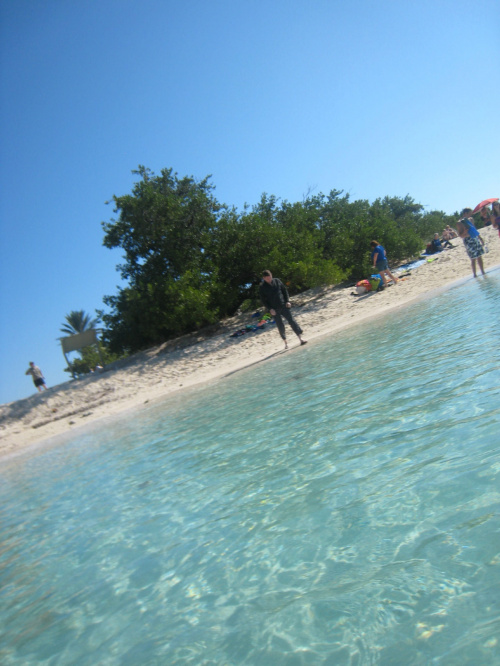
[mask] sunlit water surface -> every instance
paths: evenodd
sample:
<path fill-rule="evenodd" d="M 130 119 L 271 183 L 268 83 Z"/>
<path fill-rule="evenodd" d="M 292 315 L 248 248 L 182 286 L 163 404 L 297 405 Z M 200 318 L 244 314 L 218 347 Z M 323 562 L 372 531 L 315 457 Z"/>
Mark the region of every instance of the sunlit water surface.
<path fill-rule="evenodd" d="M 0 474 L 1 525 L 0 662 L 4 665 L 270 665 L 500 665 L 500 344 L 500 275 L 497 270 L 486 278 L 468 282 L 432 299 L 293 351 L 221 380 L 163 401 L 61 445 L 3 463 Z"/>

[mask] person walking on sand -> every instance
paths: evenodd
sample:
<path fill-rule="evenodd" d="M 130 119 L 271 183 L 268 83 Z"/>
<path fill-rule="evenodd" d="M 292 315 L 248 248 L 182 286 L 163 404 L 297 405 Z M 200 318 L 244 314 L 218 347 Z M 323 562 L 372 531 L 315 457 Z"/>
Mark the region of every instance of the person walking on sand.
<path fill-rule="evenodd" d="M 43 390 L 47 390 L 45 379 L 41 370 L 39 367 L 35 365 L 33 361 L 29 363 L 30 367 L 25 374 L 28 375 L 32 375 L 33 381 L 35 386 L 40 393 Z"/>
<path fill-rule="evenodd" d="M 285 349 L 288 348 L 283 317 L 287 320 L 292 329 L 299 339 L 302 346 L 308 342 L 302 338 L 303 331 L 294 319 L 290 311 L 291 305 L 286 287 L 278 278 L 273 278 L 271 271 L 263 270 L 263 278 L 260 287 L 260 297 L 264 305 L 275 319 L 280 334 L 285 344 Z"/>
<path fill-rule="evenodd" d="M 388 281 L 387 277 L 397 284 L 398 280 L 389 270 L 385 249 L 380 245 L 378 241 L 374 240 L 370 244 L 372 249 L 371 256 L 373 266 L 382 278 L 384 287 L 388 287 Z"/>
<path fill-rule="evenodd" d="M 479 232 L 474 225 L 471 217 L 472 213 L 472 209 L 466 208 L 461 211 L 462 218 L 457 223 L 457 230 L 458 234 L 462 239 L 467 253 L 471 261 L 471 265 L 474 277 L 477 277 L 476 268 L 476 260 L 483 275 L 485 274 L 482 256 L 484 253 L 484 242 Z"/>

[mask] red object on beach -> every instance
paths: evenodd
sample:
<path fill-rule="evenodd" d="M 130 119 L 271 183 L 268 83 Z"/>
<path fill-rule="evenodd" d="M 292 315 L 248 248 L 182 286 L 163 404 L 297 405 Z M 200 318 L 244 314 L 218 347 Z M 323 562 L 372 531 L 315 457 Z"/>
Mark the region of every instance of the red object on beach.
<path fill-rule="evenodd" d="M 483 201 L 476 206 L 472 214 L 474 214 L 478 212 L 483 208 L 499 200 L 499 198 L 491 198 Z"/>

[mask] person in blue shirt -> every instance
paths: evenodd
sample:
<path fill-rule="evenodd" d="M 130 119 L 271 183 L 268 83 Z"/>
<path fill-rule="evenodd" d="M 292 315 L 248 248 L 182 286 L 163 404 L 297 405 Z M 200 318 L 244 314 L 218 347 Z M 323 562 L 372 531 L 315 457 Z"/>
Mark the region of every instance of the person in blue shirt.
<path fill-rule="evenodd" d="M 476 260 L 483 275 L 485 274 L 482 256 L 484 253 L 484 242 L 475 226 L 471 217 L 473 211 L 470 208 L 466 208 L 461 211 L 462 219 L 457 222 L 457 228 L 458 234 L 462 239 L 467 253 L 471 261 L 471 265 L 474 277 L 477 277 L 476 268 Z"/>
<path fill-rule="evenodd" d="M 439 238 L 439 234 L 435 233 L 432 242 L 431 240 L 431 244 L 434 250 L 434 253 L 439 252 L 443 252 L 444 248 Z"/>
<path fill-rule="evenodd" d="M 398 280 L 389 270 L 385 249 L 380 245 L 378 241 L 374 240 L 370 244 L 372 249 L 371 256 L 373 266 L 380 275 L 383 281 L 384 287 L 388 287 L 388 278 L 393 281 L 394 284 L 397 284 Z"/>

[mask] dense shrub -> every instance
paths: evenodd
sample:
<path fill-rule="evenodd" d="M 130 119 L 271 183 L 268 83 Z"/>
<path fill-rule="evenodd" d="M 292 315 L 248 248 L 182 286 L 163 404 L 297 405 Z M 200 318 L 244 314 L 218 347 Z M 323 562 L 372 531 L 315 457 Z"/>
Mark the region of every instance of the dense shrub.
<path fill-rule="evenodd" d="M 99 313 L 105 325 L 104 339 L 110 350 L 116 353 L 131 352 L 197 329 L 235 312 L 243 302 L 256 302 L 262 270 L 268 268 L 286 283 L 291 294 L 321 285 L 338 283 L 349 278 L 356 281 L 370 272 L 370 241 L 376 239 L 386 248 L 391 264 L 417 255 L 435 231 L 441 232 L 445 225 L 454 222 L 455 218 L 436 211 L 428 213 L 410 197 L 386 197 L 370 203 L 366 200 L 351 201 L 349 195 L 333 189 L 327 196 L 319 194 L 294 204 L 263 193 L 259 203 L 241 213 L 217 201 L 208 177 L 198 182 L 192 177 L 179 178 L 171 169 L 164 169 L 159 176 L 140 166 L 136 173 L 140 178 L 129 195 L 114 198 L 116 219 L 104 224 L 104 246 L 124 250 L 124 263 L 118 267 L 127 285 L 116 294 L 103 297 L 109 311 Z"/>

